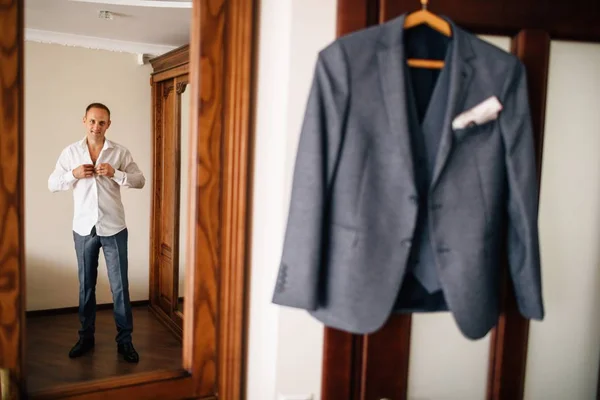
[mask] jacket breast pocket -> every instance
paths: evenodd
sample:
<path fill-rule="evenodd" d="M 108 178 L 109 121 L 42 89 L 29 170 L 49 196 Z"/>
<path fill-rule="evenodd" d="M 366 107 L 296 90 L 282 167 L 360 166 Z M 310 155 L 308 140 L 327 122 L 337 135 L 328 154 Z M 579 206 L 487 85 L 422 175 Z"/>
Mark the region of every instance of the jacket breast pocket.
<path fill-rule="evenodd" d="M 491 120 L 480 125 L 476 124 L 473 124 L 464 128 L 458 129 L 454 129 L 454 135 L 457 141 L 462 141 L 467 139 L 473 136 L 479 136 L 483 135 L 488 134 L 493 130 L 496 124 L 496 120 Z"/>

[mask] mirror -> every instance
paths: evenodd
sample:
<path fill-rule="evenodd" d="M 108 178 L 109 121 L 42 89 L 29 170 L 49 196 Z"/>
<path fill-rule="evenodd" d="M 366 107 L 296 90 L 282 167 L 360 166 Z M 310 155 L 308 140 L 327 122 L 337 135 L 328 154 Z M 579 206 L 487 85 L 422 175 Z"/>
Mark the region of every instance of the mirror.
<path fill-rule="evenodd" d="M 186 206 L 187 202 L 189 185 L 186 184 L 189 178 L 189 162 L 190 158 L 189 133 L 190 129 L 189 125 L 190 117 L 190 96 L 189 83 L 183 82 L 181 95 L 179 93 L 180 101 L 180 180 L 179 235 L 179 246 L 178 289 L 178 297 L 177 310 L 182 313 L 184 309 L 185 278 L 186 274 L 186 269 L 185 248 L 187 248 L 187 242 L 188 238 L 187 231 L 188 211 Z"/>
<path fill-rule="evenodd" d="M 25 232 L 27 313 L 26 364 L 28 390 L 33 393 L 51 389 L 57 386 L 157 370 L 180 369 L 182 365 L 182 339 L 150 305 L 153 285 L 171 286 L 171 292 L 183 298 L 185 273 L 185 225 L 176 222 L 180 212 L 185 219 L 187 167 L 182 168 L 181 183 L 162 193 L 180 193 L 182 200 L 157 218 L 152 206 L 166 201 L 155 197 L 157 184 L 175 182 L 161 177 L 162 168 L 177 157 L 175 142 L 164 143 L 164 159 L 155 160 L 156 124 L 166 127 L 176 119 L 156 121 L 154 108 L 156 86 L 149 84 L 155 70 L 148 60 L 177 50 L 189 44 L 192 1 L 128 2 L 126 6 L 113 1 L 25 0 L 25 7 L 25 137 Z M 160 248 L 179 264 L 179 276 L 170 281 L 155 282 L 154 268 L 167 268 L 166 258 L 153 258 L 153 240 L 158 234 L 176 238 L 176 225 L 183 232 L 178 246 Z M 181 127 L 183 132 L 181 149 L 187 149 L 190 88 L 182 92 Z M 181 164 L 187 165 L 188 152 L 181 151 Z M 173 308 L 184 318 L 178 305 Z"/>

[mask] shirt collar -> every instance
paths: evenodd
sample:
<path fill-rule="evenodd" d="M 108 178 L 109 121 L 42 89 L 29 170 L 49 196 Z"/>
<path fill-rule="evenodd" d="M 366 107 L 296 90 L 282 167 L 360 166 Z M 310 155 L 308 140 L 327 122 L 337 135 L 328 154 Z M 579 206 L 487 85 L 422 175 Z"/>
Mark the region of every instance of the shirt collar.
<path fill-rule="evenodd" d="M 105 142 L 103 146 L 103 150 L 105 149 L 109 149 L 114 147 L 114 144 L 109 140 L 105 138 Z M 79 142 L 82 148 L 87 148 L 87 137 L 85 137 Z"/>

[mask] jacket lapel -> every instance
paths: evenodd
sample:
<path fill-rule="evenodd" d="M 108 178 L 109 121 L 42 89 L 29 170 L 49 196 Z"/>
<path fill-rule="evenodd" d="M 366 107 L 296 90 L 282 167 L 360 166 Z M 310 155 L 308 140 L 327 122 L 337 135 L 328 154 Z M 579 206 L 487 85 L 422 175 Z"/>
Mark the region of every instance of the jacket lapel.
<path fill-rule="evenodd" d="M 414 187 L 414 170 L 410 134 L 411 126 L 409 122 L 410 114 L 409 104 L 407 104 L 407 88 L 405 79 L 409 78 L 405 72 L 406 65 L 403 42 L 404 22 L 406 13 L 392 21 L 388 22 L 382 34 L 378 56 L 378 63 L 381 87 L 392 134 L 398 135 L 399 155 Z M 440 108 L 444 115 L 436 118 L 443 118 L 443 123 L 435 122 L 432 126 L 439 126 L 442 130 L 433 168 L 430 189 L 434 187 L 447 161 L 452 145 L 452 134 L 451 123 L 453 118 L 462 107 L 473 75 L 473 69 L 469 62 L 474 56 L 472 49 L 465 32 L 455 25 L 451 20 L 447 19 L 452 26 L 453 36 L 451 52 L 447 58 L 446 67 L 449 71 L 441 71 L 448 75 L 449 82 L 443 86 L 446 90 L 436 91 L 435 96 L 445 97 L 444 99 L 434 98 L 429 103 L 440 102 L 445 104 L 445 109 Z"/>
<path fill-rule="evenodd" d="M 382 38 L 382 46 L 378 53 L 378 64 L 381 88 L 388 118 L 391 134 L 398 139 L 398 156 L 403 165 L 414 190 L 414 169 L 411 146 L 409 117 L 410 113 L 406 99 L 407 88 L 405 80 L 402 33 L 404 22 L 404 16 L 400 16 L 396 21 L 388 24 L 387 31 Z"/>
<path fill-rule="evenodd" d="M 464 32 L 450 21 L 452 26 L 453 34 L 452 52 L 450 56 L 450 63 L 445 65 L 448 69 L 449 77 L 446 106 L 441 127 L 442 131 L 435 161 L 430 187 L 430 190 L 435 186 L 446 163 L 452 146 L 452 137 L 453 139 L 451 124 L 455 115 L 462 109 L 467 92 L 473 76 L 473 69 L 469 62 L 474 56 L 472 49 L 465 32 Z"/>

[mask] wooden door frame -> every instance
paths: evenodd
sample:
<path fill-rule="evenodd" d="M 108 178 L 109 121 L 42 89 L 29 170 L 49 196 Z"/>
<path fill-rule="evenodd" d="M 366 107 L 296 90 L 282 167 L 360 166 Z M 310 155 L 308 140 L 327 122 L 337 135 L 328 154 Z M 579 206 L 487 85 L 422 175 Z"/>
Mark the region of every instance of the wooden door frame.
<path fill-rule="evenodd" d="M 25 380 L 25 260 L 24 233 L 26 212 L 24 206 L 24 0 L 0 0 L 0 367 L 10 372 L 0 375 L 3 388 L 8 390 L 9 398 L 69 399 L 121 398 L 175 398 L 238 399 L 243 397 L 245 365 L 245 286 L 246 282 L 249 192 L 249 171 L 254 68 L 256 0 L 193 0 L 190 52 L 191 114 L 190 198 L 187 205 L 189 211 L 188 236 L 186 299 L 194 299 L 185 303 L 183 362 L 181 370 L 157 371 L 63 386 L 36 394 L 28 394 L 22 384 Z"/>
<path fill-rule="evenodd" d="M 535 134 L 538 180 L 541 175 L 546 96 L 551 40 L 568 40 L 600 43 L 600 26 L 594 22 L 600 18 L 600 4 L 592 0 L 575 0 L 568 2 L 549 0 L 542 6 L 534 0 L 508 0 L 483 2 L 479 0 L 448 0 L 431 2 L 430 7 L 433 12 L 448 16 L 461 26 L 474 33 L 508 36 L 512 38 L 511 51 L 523 61 L 527 70 L 533 128 Z M 411 325 L 411 315 L 392 316 L 381 330 L 371 335 L 353 335 L 326 327 L 323 357 L 322 400 L 334 400 L 338 398 L 357 400 L 380 398 L 406 399 L 408 386 Z M 520 316 L 509 279 L 504 277 L 502 298 L 502 312 L 497 325 L 491 334 L 486 400 L 518 400 L 523 398 L 528 343 L 529 321 Z M 418 9 L 418 1 L 411 0 L 338 0 L 337 23 L 337 37 L 383 22 L 385 18 Z M 376 365 L 387 365 L 384 373 L 373 371 Z"/>

